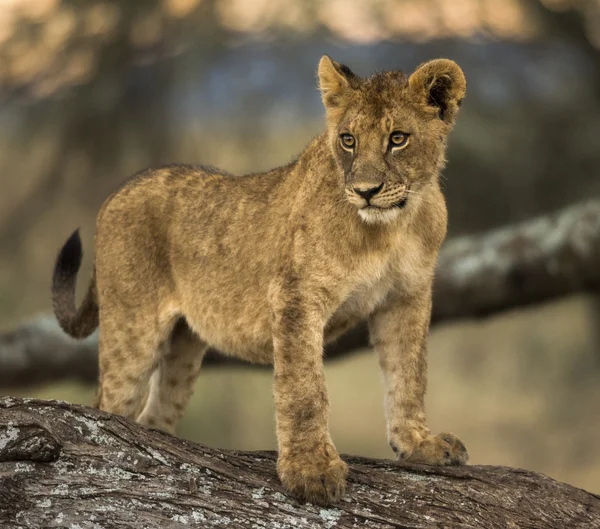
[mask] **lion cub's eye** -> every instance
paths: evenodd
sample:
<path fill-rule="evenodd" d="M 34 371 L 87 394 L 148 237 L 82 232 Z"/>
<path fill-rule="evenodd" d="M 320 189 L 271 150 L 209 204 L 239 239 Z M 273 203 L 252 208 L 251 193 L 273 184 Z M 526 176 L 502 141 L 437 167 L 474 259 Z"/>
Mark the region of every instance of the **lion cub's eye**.
<path fill-rule="evenodd" d="M 347 150 L 350 150 L 354 148 L 355 144 L 355 138 L 351 134 L 345 133 L 340 135 L 341 146 Z"/>
<path fill-rule="evenodd" d="M 390 148 L 397 148 L 406 146 L 409 140 L 409 134 L 399 131 L 393 131 L 390 136 Z"/>

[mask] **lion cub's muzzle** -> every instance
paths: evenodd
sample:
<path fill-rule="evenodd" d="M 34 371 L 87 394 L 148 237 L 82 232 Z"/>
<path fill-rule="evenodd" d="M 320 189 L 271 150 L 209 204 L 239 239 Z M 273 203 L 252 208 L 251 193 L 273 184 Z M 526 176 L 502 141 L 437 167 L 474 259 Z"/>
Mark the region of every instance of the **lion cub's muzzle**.
<path fill-rule="evenodd" d="M 349 201 L 360 209 L 370 208 L 379 209 L 404 208 L 407 204 L 409 192 L 407 186 L 400 184 L 389 185 L 382 182 L 378 184 L 371 182 L 359 183 L 348 185 L 345 190 Z"/>

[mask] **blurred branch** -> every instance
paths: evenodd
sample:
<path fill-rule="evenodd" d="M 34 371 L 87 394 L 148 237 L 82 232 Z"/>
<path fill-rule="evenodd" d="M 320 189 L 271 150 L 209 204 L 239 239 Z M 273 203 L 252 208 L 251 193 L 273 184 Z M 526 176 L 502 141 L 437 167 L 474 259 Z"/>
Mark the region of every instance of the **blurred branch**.
<path fill-rule="evenodd" d="M 486 233 L 461 237 L 448 241 L 441 250 L 434 292 L 432 322 L 436 323 L 459 318 L 478 317 L 575 293 L 596 290 L 600 285 L 600 199 L 569 207 L 557 213 Z M 97 343 L 95 335 L 82 342 L 75 341 L 63 333 L 51 316 L 45 316 L 0 335 L 0 386 L 13 387 L 69 379 L 91 382 L 96 378 Z M 340 358 L 368 345 L 367 325 L 361 324 L 326 349 L 326 358 Z M 211 351 L 205 361 L 205 365 L 235 364 L 240 362 Z"/>
<path fill-rule="evenodd" d="M 301 504 L 286 495 L 276 477 L 274 452 L 237 452 L 213 449 L 146 428 L 122 418 L 80 406 L 60 402 L 2 398 L 0 404 L 0 525 L 4 527 L 143 527 L 149 529 L 192 525 L 199 527 L 299 527 L 303 528 L 398 527 L 408 528 L 435 527 L 510 527 L 583 529 L 600 526 L 600 497 L 529 471 L 489 466 L 432 467 L 353 457 L 344 457 L 350 465 L 349 488 L 344 501 L 327 509 Z"/>
<path fill-rule="evenodd" d="M 433 322 L 464 317 L 482 316 L 503 310 L 536 303 L 575 293 L 597 290 L 600 286 L 600 200 L 592 200 L 563 209 L 556 213 L 479 235 L 461 237 L 449 241 L 440 254 L 434 295 Z"/>

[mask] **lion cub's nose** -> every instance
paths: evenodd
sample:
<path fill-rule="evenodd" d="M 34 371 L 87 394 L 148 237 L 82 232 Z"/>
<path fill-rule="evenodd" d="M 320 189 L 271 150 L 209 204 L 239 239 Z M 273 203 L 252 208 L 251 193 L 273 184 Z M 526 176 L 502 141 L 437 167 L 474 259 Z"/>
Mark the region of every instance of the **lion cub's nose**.
<path fill-rule="evenodd" d="M 357 194 L 363 198 L 368 201 L 382 189 L 384 184 L 382 183 L 375 186 L 371 183 L 358 183 L 353 186 L 353 191 Z"/>

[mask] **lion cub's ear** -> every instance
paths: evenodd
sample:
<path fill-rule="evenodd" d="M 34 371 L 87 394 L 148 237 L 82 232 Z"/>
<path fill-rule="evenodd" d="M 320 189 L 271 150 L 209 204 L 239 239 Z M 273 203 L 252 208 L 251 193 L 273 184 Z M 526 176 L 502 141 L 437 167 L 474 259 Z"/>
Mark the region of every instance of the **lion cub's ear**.
<path fill-rule="evenodd" d="M 436 109 L 441 120 L 452 123 L 455 118 L 466 91 L 466 81 L 463 71 L 454 61 L 447 59 L 437 59 L 421 64 L 410 77 L 408 82 L 410 91 L 420 104 Z"/>
<path fill-rule="evenodd" d="M 319 62 L 318 71 L 319 86 L 321 93 L 324 105 L 328 111 L 343 107 L 345 102 L 345 96 L 352 89 L 358 78 L 348 67 L 334 61 L 329 56 L 324 55 Z"/>

